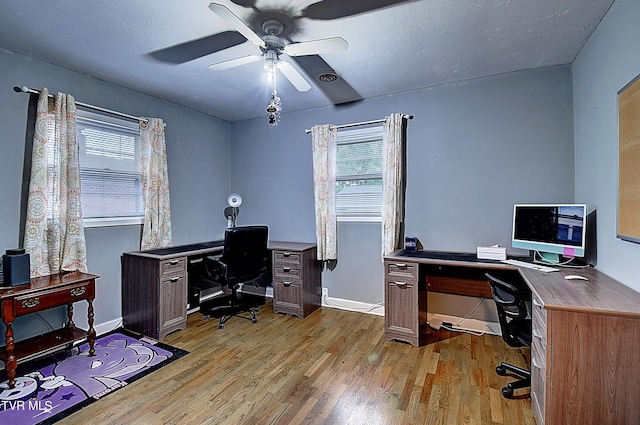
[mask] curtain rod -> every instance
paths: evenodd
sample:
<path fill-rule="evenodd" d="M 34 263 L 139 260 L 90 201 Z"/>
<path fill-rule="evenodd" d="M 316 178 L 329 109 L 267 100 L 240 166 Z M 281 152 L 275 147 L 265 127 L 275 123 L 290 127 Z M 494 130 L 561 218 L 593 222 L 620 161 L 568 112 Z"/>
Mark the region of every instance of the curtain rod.
<path fill-rule="evenodd" d="M 135 121 L 141 121 L 148 122 L 148 119 L 134 116 L 104 108 L 76 101 L 75 104 L 81 107 L 105 113 L 124 118 Z M 13 90 L 17 93 L 23 93 L 40 94 L 41 90 L 32 89 L 25 86 L 20 87 L 14 86 Z M 53 95 L 49 93 L 49 97 L 53 97 Z"/>
<path fill-rule="evenodd" d="M 359 126 L 375 124 L 379 123 L 383 123 L 387 121 L 387 118 L 382 118 L 384 119 L 380 119 L 362 122 L 331 126 L 331 128 L 339 129 Z M 403 117 L 409 120 L 413 120 L 413 115 L 408 114 L 404 114 Z M 312 132 L 312 130 L 310 129 L 305 129 L 305 133 L 308 134 Z"/>

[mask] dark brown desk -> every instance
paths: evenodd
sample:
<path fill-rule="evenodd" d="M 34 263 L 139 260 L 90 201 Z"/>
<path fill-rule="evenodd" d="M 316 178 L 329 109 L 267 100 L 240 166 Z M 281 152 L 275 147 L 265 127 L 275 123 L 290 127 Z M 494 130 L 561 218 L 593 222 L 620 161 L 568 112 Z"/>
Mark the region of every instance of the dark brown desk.
<path fill-rule="evenodd" d="M 94 344 L 96 334 L 93 327 L 94 317 L 93 302 L 95 298 L 95 279 L 100 276 L 79 272 L 69 272 L 40 277 L 31 279 L 29 284 L 0 289 L 0 304 L 2 319 L 6 327 L 5 336 L 5 347 L 0 347 L 0 359 L 4 361 L 9 382 L 9 388 L 14 388 L 17 364 L 20 359 L 24 360 L 37 354 L 67 346 L 77 341 L 87 338 L 90 346 L 89 356 L 95 355 Z M 68 321 L 65 327 L 23 341 L 15 342 L 12 326 L 16 318 L 60 306 L 67 306 Z M 88 303 L 87 313 L 89 329 L 85 331 L 75 327 L 73 320 L 73 303 L 85 299 Z"/>
<path fill-rule="evenodd" d="M 424 342 L 421 332 L 426 324 L 426 301 L 433 268 L 440 271 L 435 288 L 445 292 L 464 294 L 458 288 L 465 285 L 465 279 L 447 275 L 447 270 L 469 269 L 472 285 L 481 285 L 477 278 L 486 271 L 503 272 L 516 272 L 532 291 L 532 328 L 533 338 L 531 350 L 532 385 L 531 392 L 532 410 L 538 424 L 640 424 L 640 367 L 640 294 L 593 268 L 577 269 L 570 268 L 548 273 L 526 268 L 519 269 L 503 263 L 439 258 L 404 257 L 395 252 L 385 258 L 385 339 L 405 341 L 417 346 Z M 564 276 L 574 274 L 585 276 L 588 280 L 565 280 Z"/>
<path fill-rule="evenodd" d="M 188 264 L 205 256 L 220 253 L 224 249 L 220 240 L 141 251 L 122 253 L 122 311 L 124 327 L 138 333 L 160 339 L 175 331 L 186 329 L 188 309 Z M 316 259 L 316 243 L 269 241 L 268 247 L 272 252 L 272 263 L 274 287 L 273 310 L 277 313 L 286 313 L 303 318 L 321 306 L 321 265 Z"/>

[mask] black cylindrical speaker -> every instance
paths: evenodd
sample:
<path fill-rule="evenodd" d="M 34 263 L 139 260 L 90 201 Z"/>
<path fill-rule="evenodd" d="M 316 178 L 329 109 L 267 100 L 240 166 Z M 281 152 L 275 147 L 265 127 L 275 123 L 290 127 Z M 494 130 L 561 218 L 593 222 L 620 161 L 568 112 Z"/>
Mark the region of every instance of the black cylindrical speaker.
<path fill-rule="evenodd" d="M 25 253 L 24 249 L 10 249 L 12 250 L 7 250 L 3 256 L 3 271 L 4 283 L 5 285 L 14 286 L 25 284 L 30 282 L 30 258 L 29 254 Z"/>

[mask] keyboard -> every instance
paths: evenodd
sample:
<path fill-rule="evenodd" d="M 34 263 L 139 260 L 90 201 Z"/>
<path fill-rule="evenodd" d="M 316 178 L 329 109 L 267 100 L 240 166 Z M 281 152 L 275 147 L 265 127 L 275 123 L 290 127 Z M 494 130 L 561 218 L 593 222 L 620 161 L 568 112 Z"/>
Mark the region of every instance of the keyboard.
<path fill-rule="evenodd" d="M 500 261 L 506 264 L 514 265 L 512 266 L 534 269 L 545 273 L 558 271 L 560 269 L 547 266 L 532 263 L 528 262 L 510 259 L 505 260 Z"/>

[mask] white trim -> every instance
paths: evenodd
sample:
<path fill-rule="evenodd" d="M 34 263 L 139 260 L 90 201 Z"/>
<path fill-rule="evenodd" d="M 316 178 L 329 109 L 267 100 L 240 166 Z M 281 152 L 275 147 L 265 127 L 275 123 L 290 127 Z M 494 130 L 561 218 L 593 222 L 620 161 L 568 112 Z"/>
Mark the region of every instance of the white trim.
<path fill-rule="evenodd" d="M 117 226 L 138 225 L 142 225 L 144 222 L 144 217 L 116 217 L 94 218 L 83 218 L 83 224 L 84 228 L 91 228 L 108 227 Z"/>
<path fill-rule="evenodd" d="M 337 219 L 338 222 L 376 222 L 381 223 L 383 218 L 379 216 L 373 217 L 359 216 L 361 217 L 351 216 L 338 216 Z"/>
<path fill-rule="evenodd" d="M 384 310 L 385 308 L 383 304 L 373 304 L 331 297 L 322 297 L 322 307 L 335 308 L 343 310 L 351 311 L 380 316 L 384 316 Z"/>

